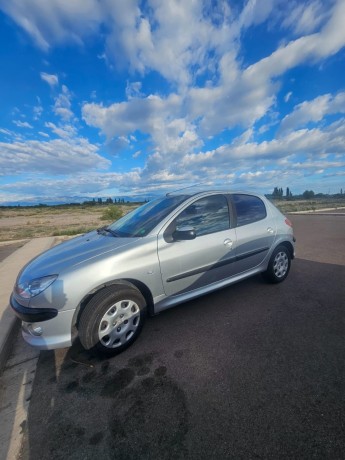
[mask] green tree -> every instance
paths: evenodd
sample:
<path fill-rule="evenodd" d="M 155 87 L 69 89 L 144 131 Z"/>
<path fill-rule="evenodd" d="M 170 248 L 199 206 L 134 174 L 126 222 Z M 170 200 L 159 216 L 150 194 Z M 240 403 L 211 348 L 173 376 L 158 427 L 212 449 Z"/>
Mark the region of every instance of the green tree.
<path fill-rule="evenodd" d="M 306 199 L 312 199 L 315 195 L 314 191 L 310 190 L 306 190 L 304 191 L 302 196 Z"/>

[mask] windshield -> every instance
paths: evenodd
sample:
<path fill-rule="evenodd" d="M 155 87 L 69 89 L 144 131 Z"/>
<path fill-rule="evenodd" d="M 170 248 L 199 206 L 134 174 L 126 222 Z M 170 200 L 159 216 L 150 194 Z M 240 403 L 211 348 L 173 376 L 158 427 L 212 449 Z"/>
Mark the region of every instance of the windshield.
<path fill-rule="evenodd" d="M 187 198 L 187 195 L 180 195 L 178 196 L 169 196 L 160 198 L 149 202 L 143 205 L 131 212 L 112 224 L 108 227 L 116 236 L 123 237 L 141 237 L 145 236 L 158 225 L 160 221 L 166 217 Z"/>

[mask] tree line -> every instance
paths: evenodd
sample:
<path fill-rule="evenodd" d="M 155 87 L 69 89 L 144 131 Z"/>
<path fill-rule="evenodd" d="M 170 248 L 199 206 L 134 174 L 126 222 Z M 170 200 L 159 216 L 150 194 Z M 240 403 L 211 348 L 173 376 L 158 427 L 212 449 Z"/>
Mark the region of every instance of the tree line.
<path fill-rule="evenodd" d="M 325 195 L 321 193 L 315 194 L 314 190 L 305 190 L 302 194 L 298 195 L 293 195 L 289 187 L 287 187 L 285 191 L 285 196 L 283 188 L 274 187 L 273 193 L 271 194 L 272 198 L 277 199 L 283 199 L 290 200 L 294 198 L 298 198 L 311 199 L 317 197 L 321 197 Z M 343 189 L 341 189 L 339 194 L 336 194 L 336 196 L 342 196 L 343 194 Z"/>

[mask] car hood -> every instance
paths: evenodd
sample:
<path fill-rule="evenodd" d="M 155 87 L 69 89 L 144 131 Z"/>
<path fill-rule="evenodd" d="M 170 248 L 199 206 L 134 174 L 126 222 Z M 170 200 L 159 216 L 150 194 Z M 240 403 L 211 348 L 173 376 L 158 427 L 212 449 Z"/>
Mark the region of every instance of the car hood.
<path fill-rule="evenodd" d="M 133 244 L 139 238 L 125 238 L 115 237 L 111 235 L 98 234 L 96 231 L 89 233 L 62 243 L 54 247 L 39 255 L 25 266 L 19 276 L 22 281 L 32 280 L 32 279 L 53 274 L 59 274 L 67 269 L 86 262 L 91 259 L 116 251 L 120 248 Z"/>

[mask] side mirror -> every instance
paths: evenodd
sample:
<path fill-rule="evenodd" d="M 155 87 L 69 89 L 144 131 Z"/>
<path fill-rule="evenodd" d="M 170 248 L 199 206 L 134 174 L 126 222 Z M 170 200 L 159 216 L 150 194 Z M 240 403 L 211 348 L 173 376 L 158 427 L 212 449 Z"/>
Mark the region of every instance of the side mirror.
<path fill-rule="evenodd" d="M 184 226 L 186 227 L 179 227 L 173 232 L 172 236 L 174 241 L 183 240 L 192 240 L 196 238 L 196 233 L 194 228 L 189 226 Z"/>

